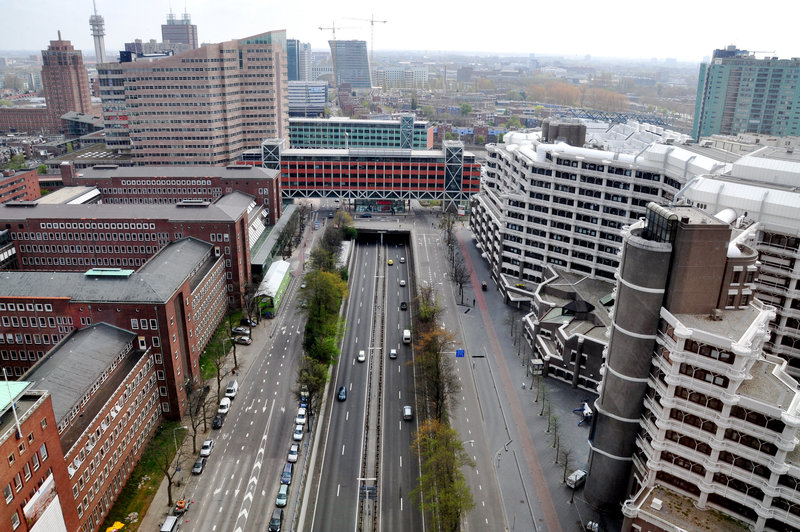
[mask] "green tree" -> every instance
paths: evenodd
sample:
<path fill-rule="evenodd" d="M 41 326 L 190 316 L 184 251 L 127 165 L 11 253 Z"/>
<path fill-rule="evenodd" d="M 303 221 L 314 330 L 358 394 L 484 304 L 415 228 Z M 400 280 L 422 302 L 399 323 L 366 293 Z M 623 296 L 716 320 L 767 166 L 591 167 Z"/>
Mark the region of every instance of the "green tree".
<path fill-rule="evenodd" d="M 9 162 L 2 166 L 3 169 L 18 170 L 25 168 L 25 159 L 23 155 L 18 153 L 12 156 Z"/>
<path fill-rule="evenodd" d="M 9 107 L 13 105 L 11 101 L 6 99 L 0 99 L 0 107 L 8 106 Z"/>
<path fill-rule="evenodd" d="M 505 126 L 509 129 L 521 129 L 522 125 L 519 117 L 515 115 L 509 118 Z"/>
<path fill-rule="evenodd" d="M 428 118 L 432 118 L 434 117 L 436 113 L 435 108 L 429 105 L 425 105 L 421 107 L 421 111 L 424 116 Z"/>
<path fill-rule="evenodd" d="M 37 168 L 37 172 L 39 175 L 43 175 L 47 173 L 47 168 L 46 164 L 40 164 Z"/>
<path fill-rule="evenodd" d="M 474 507 L 474 501 L 461 469 L 465 467 L 474 467 L 474 463 L 463 448 L 456 431 L 434 419 L 427 419 L 421 423 L 411 448 L 421 457 L 421 470 L 415 487 L 410 494 L 423 511 L 430 513 L 434 522 L 433 528 L 449 532 L 455 532 L 459 530 L 462 515 Z"/>
<path fill-rule="evenodd" d="M 472 106 L 468 103 L 464 102 L 460 107 L 460 109 L 461 115 L 466 116 L 470 114 L 473 110 Z"/>
<path fill-rule="evenodd" d="M 485 144 L 487 142 L 486 141 L 485 137 L 481 135 L 477 135 L 475 138 L 475 143 L 479 145 Z"/>
<path fill-rule="evenodd" d="M 297 383 L 298 385 L 295 394 L 298 400 L 301 398 L 301 390 L 308 391 L 308 403 L 312 413 L 317 412 L 321 403 L 328 377 L 328 368 L 327 364 L 321 363 L 307 356 L 302 359 L 298 368 Z"/>

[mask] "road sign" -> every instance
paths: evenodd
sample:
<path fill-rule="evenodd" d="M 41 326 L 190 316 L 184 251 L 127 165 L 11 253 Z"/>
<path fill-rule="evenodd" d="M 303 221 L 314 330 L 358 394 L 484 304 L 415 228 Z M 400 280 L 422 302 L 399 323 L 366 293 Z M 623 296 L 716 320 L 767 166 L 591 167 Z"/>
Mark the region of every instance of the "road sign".
<path fill-rule="evenodd" d="M 456 352 L 456 357 L 464 357 L 465 355 L 465 350 L 463 349 L 457 349 Z"/>

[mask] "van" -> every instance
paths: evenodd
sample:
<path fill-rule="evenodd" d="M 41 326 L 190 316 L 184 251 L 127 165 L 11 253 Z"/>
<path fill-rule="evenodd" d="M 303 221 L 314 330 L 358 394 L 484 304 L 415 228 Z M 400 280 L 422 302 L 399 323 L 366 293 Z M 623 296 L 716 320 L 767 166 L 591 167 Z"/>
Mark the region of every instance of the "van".
<path fill-rule="evenodd" d="M 572 473 L 568 476 L 566 482 L 567 486 L 573 489 L 577 489 L 585 483 L 587 472 L 582 469 L 577 469 Z"/>
<path fill-rule="evenodd" d="M 237 380 L 233 379 L 228 382 L 226 389 L 225 396 L 226 397 L 231 399 L 235 398 L 238 391 L 238 384 Z"/>
<path fill-rule="evenodd" d="M 175 532 L 178 530 L 179 520 L 179 516 L 168 516 L 165 520 L 160 529 L 160 532 Z"/>
<path fill-rule="evenodd" d="M 403 343 L 410 344 L 411 342 L 411 331 L 407 329 L 403 329 Z"/>

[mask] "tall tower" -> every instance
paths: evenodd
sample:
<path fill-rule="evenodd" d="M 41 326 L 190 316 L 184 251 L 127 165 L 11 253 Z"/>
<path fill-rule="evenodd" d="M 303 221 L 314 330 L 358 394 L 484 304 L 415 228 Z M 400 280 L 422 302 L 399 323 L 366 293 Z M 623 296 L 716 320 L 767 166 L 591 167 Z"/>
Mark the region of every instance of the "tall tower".
<path fill-rule="evenodd" d="M 58 31 L 58 40 L 51 41 L 48 49 L 42 51 L 43 64 L 42 69 L 42 80 L 48 113 L 49 131 L 61 131 L 60 117 L 71 110 L 89 114 L 93 112 L 91 105 L 91 94 L 87 71 L 84 64 L 81 51 L 74 49 L 70 41 L 61 39 L 61 32 Z"/>
<path fill-rule="evenodd" d="M 105 31 L 104 28 L 104 18 L 97 13 L 96 4 L 95 0 L 93 0 L 94 14 L 91 16 L 89 21 L 94 42 L 96 60 L 98 64 L 106 63 L 106 58 L 104 40 Z"/>
<path fill-rule="evenodd" d="M 347 83 L 354 89 L 368 89 L 372 87 L 370 68 L 367 51 L 366 41 L 354 40 L 329 40 L 331 50 L 337 86 Z"/>

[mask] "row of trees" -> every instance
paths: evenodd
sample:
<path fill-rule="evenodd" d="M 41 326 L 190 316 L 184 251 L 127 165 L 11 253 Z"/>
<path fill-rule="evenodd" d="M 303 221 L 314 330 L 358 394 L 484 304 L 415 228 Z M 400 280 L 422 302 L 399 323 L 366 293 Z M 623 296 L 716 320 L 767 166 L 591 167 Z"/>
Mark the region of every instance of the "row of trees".
<path fill-rule="evenodd" d="M 299 245 L 308 220 L 311 212 L 311 207 L 305 203 L 301 203 L 288 219 L 286 224 L 280 231 L 277 238 L 276 247 L 284 260 L 292 255 L 295 248 Z"/>
<path fill-rule="evenodd" d="M 318 410 L 328 377 L 328 368 L 339 356 L 338 344 L 344 329 L 344 324 L 339 314 L 342 302 L 347 295 L 347 267 L 338 268 L 337 264 L 340 254 L 343 240 L 355 238 L 356 234 L 351 216 L 343 211 L 338 211 L 333 219 L 333 223 L 328 223 L 310 255 L 310 270 L 305 276 L 305 287 L 301 291 L 306 303 L 305 310 L 307 316 L 304 333 L 303 347 L 305 353 L 298 369 L 296 394 L 300 395 L 301 390 L 308 393 L 309 406 L 314 413 Z"/>
<path fill-rule="evenodd" d="M 429 285 L 421 286 L 414 303 L 416 308 L 414 324 L 416 369 L 422 394 L 423 411 L 428 416 L 420 425 L 412 445 L 421 460 L 421 473 L 413 492 L 422 509 L 430 514 L 438 529 L 455 532 L 460 529 L 461 516 L 474 507 L 474 500 L 463 473 L 463 467 L 474 467 L 474 463 L 465 451 L 456 431 L 449 426 L 449 416 L 456 404 L 460 386 L 454 365 L 454 358 L 447 352 L 455 338 L 441 323 L 444 308 L 437 292 Z M 451 279 L 455 280 L 453 264 L 458 264 L 466 272 L 462 258 L 460 263 L 456 257 L 454 228 L 455 216 L 445 214 L 439 225 L 448 249 Z M 459 285 L 463 301 L 463 284 L 467 279 L 459 277 L 462 281 Z"/>

